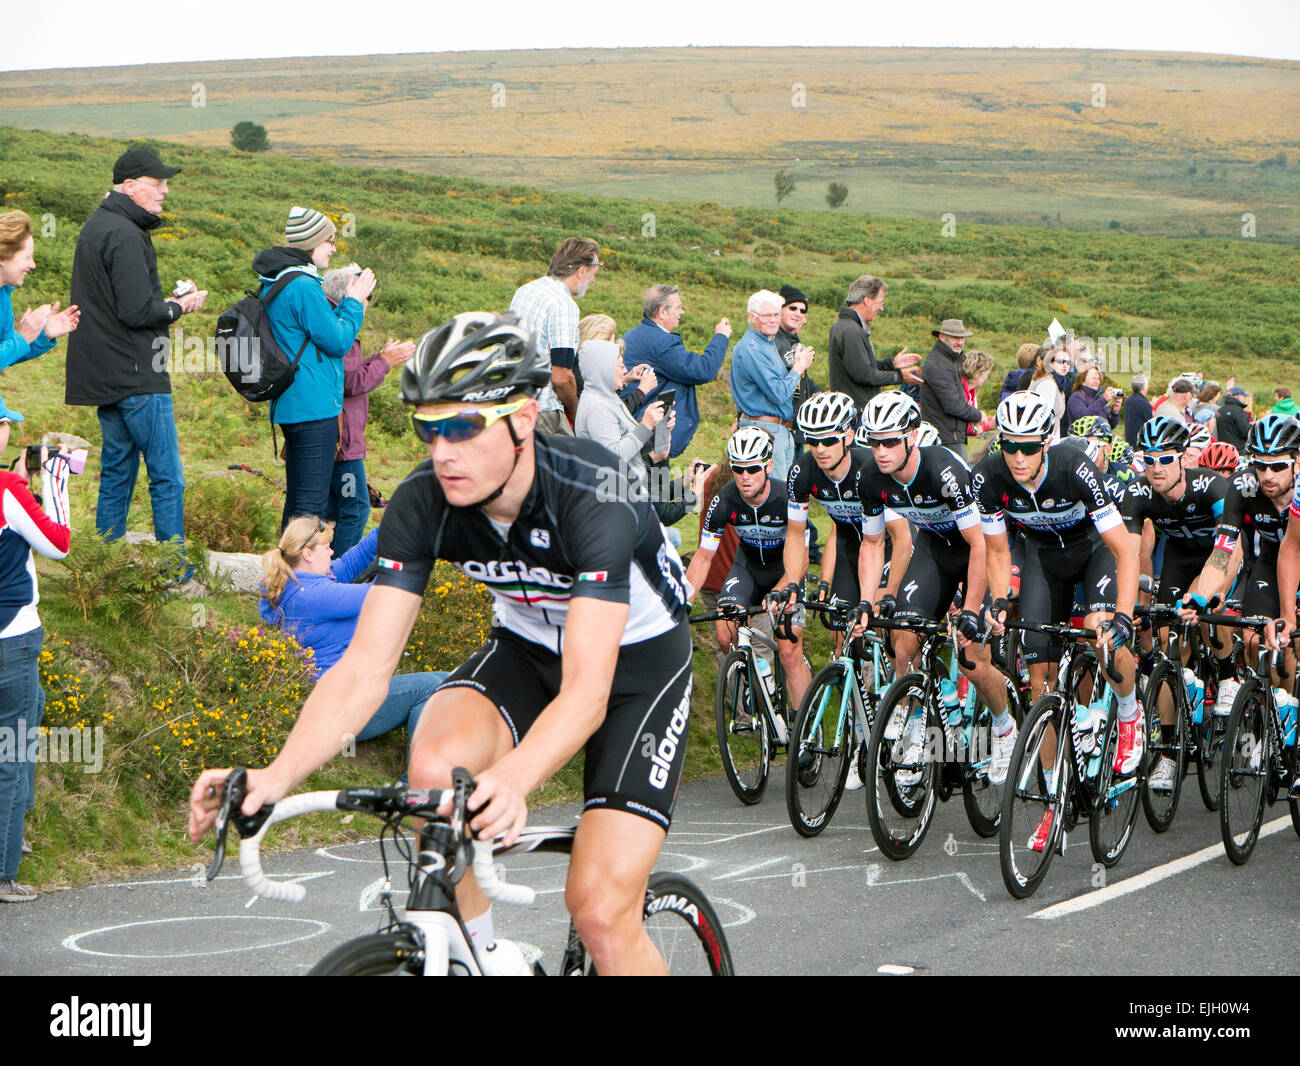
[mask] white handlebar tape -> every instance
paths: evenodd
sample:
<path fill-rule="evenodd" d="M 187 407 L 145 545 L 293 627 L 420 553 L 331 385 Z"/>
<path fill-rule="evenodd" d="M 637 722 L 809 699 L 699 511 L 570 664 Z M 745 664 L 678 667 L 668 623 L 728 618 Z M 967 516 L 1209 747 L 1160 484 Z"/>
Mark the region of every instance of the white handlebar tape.
<path fill-rule="evenodd" d="M 475 876 L 481 889 L 488 898 L 510 904 L 530 906 L 535 902 L 536 891 L 528 886 L 509 884 L 503 881 L 498 877 L 493 860 L 491 843 L 486 841 L 475 841 L 474 845 L 475 853 L 473 865 Z"/>

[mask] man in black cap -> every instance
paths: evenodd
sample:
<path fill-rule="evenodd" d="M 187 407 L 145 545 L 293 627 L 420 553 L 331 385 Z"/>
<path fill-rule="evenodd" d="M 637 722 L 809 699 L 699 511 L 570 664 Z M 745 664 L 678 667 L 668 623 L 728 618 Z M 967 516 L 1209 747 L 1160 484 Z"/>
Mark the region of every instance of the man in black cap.
<path fill-rule="evenodd" d="M 779 291 L 782 302 L 780 326 L 773 340 L 778 351 L 788 367 L 794 368 L 793 348 L 801 343 L 799 332 L 807 322 L 808 310 L 808 299 L 804 292 L 795 286 L 787 284 L 782 286 Z M 802 376 L 793 397 L 793 410 L 796 415 L 801 405 L 815 393 L 823 390 L 806 371 Z M 810 562 L 820 564 L 822 553 L 817 541 L 818 534 L 815 526 L 809 522 L 810 546 Z M 796 424 L 792 431 L 797 456 L 804 446 L 804 439 Z"/>
<path fill-rule="evenodd" d="M 72 300 L 82 309 L 81 327 L 69 337 L 65 393 L 67 405 L 96 405 L 102 433 L 100 486 L 96 514 L 96 529 L 110 540 L 123 536 L 142 455 L 147 466 L 156 540 L 184 542 L 183 475 L 167 366 L 170 344 L 167 327 L 183 315 L 201 309 L 208 294 L 189 281 L 178 282 L 174 296 L 164 298 L 149 232 L 163 224 L 160 213 L 170 179 L 179 172 L 145 149 L 132 149 L 117 159 L 113 171 L 113 186 L 79 232 L 71 279 Z M 193 567 L 185 566 L 180 580 L 188 580 Z"/>

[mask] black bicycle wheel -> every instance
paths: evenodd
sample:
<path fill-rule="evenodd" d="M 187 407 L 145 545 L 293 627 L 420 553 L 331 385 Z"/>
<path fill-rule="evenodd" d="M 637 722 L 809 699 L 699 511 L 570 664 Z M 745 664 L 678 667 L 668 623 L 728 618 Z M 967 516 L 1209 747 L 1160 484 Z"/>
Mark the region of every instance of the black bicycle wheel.
<path fill-rule="evenodd" d="M 415 941 L 408 933 L 399 930 L 392 933 L 375 933 L 356 938 L 336 947 L 309 971 L 308 976 L 421 976 L 423 967 L 422 954 Z"/>
<path fill-rule="evenodd" d="M 1043 879 L 1060 843 L 1073 768 L 1066 738 L 1069 734 L 1060 728 L 1063 720 L 1063 700 L 1059 694 L 1047 694 L 1035 701 L 1025 718 L 1012 758 L 1004 791 L 999 830 L 999 856 L 1004 883 L 1012 896 L 1020 900 L 1031 896 Z M 1053 786 L 1048 788 L 1049 763 L 1055 767 Z M 1045 821 L 1050 816 L 1045 835 L 1041 836 Z"/>
<path fill-rule="evenodd" d="M 1161 757 L 1171 759 L 1175 765 L 1172 786 L 1168 791 L 1153 791 L 1148 778 L 1141 792 L 1142 805 L 1148 823 L 1155 832 L 1163 833 L 1170 827 L 1178 806 L 1187 759 L 1186 721 L 1175 685 L 1182 685 L 1182 675 L 1167 662 L 1160 661 L 1147 681 L 1143 702 L 1148 718 L 1148 751 L 1153 773 Z M 1165 726 L 1161 721 L 1161 712 L 1171 712 L 1175 721 Z"/>
<path fill-rule="evenodd" d="M 752 805 L 760 801 L 767 785 L 770 763 L 770 748 L 766 719 L 750 686 L 746 652 L 734 649 L 725 659 L 719 672 L 715 705 L 715 715 L 720 754 L 726 777 L 736 796 L 743 804 Z"/>
<path fill-rule="evenodd" d="M 935 780 L 942 764 L 943 732 L 938 718 L 927 697 L 928 682 L 924 674 L 914 672 L 896 680 L 884 694 L 872 729 L 867 758 L 872 780 L 865 783 L 868 816 L 874 838 L 882 853 L 897 862 L 909 857 L 922 842 L 931 822 L 937 799 Z"/>
<path fill-rule="evenodd" d="M 1118 745 L 1118 718 L 1112 693 L 1107 726 L 1101 748 L 1101 759 L 1095 780 L 1095 790 L 1089 820 L 1089 842 L 1095 860 L 1108 868 L 1119 861 L 1131 840 L 1144 784 L 1142 768 L 1129 777 L 1120 777 L 1115 770 L 1115 758 Z"/>
<path fill-rule="evenodd" d="M 1209 811 L 1219 811 L 1221 802 L 1222 768 L 1225 735 L 1228 718 L 1214 716 L 1212 706 L 1207 703 L 1203 710 L 1203 720 L 1197 730 L 1197 777 L 1202 800 Z"/>
<path fill-rule="evenodd" d="M 847 686 L 854 684 L 846 675 L 846 668 L 837 660 L 826 665 L 813 679 L 802 700 L 792 733 L 786 764 L 786 801 L 791 824 L 802 837 L 816 836 L 828 825 L 843 795 L 855 738 L 852 722 L 851 696 Z"/>
<path fill-rule="evenodd" d="M 644 926 L 673 976 L 734 976 L 733 962 L 722 924 L 707 897 L 692 881 L 677 874 L 656 873 L 649 878 L 644 915 Z"/>
<path fill-rule="evenodd" d="M 963 800 L 968 819 L 975 832 L 983 838 L 990 838 L 997 834 L 1000 821 L 1004 785 L 994 785 L 989 781 L 988 771 L 992 748 L 992 713 L 976 693 L 971 742 L 967 750 L 959 753 L 963 760 Z M 1013 681 L 1003 675 L 1006 689 L 1007 707 L 1018 729 L 1023 716 L 1020 709 L 1018 691 Z"/>
<path fill-rule="evenodd" d="M 1221 765 L 1221 797 L 1220 816 L 1222 836 L 1227 857 L 1237 866 L 1247 862 L 1257 841 L 1265 804 L 1271 756 L 1271 737 L 1265 723 L 1266 708 L 1262 686 L 1256 678 L 1249 678 L 1242 685 L 1236 696 L 1225 733 Z"/>

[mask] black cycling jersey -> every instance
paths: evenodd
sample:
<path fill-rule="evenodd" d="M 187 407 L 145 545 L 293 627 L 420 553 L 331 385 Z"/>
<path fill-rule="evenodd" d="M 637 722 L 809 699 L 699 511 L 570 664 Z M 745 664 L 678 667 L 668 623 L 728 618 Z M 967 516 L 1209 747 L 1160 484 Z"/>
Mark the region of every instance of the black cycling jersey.
<path fill-rule="evenodd" d="M 1008 521 L 1029 540 L 1043 546 L 1061 548 L 1081 545 L 1095 533 L 1101 534 L 1121 524 L 1124 519 L 1116 499 L 1107 489 L 1104 476 L 1081 449 L 1062 443 L 1047 449 L 1043 454 L 1044 472 L 1037 488 L 1031 489 L 1017 481 L 1008 469 L 1002 452 L 991 454 L 977 464 L 972 474 L 972 483 L 985 534 L 994 535 L 1006 532 Z"/>
<path fill-rule="evenodd" d="M 1177 544 L 1186 551 L 1207 557 L 1212 547 L 1213 535 L 1224 512 L 1224 503 L 1229 483 L 1212 470 L 1192 467 L 1184 472 L 1184 492 L 1178 500 L 1171 501 L 1154 491 L 1145 477 L 1137 479 L 1130 487 L 1131 510 L 1123 516 L 1130 532 L 1141 533 L 1145 520 L 1151 520 L 1156 531 L 1168 537 L 1171 545 Z"/>
<path fill-rule="evenodd" d="M 783 553 L 788 515 L 788 505 L 785 485 L 768 477 L 766 498 L 756 506 L 746 502 L 734 480 L 725 484 L 713 499 L 706 513 L 700 538 L 699 549 L 716 551 L 728 524 L 734 529 L 739 541 L 737 556 L 743 556 L 748 570 L 780 569 L 783 565 Z"/>
<path fill-rule="evenodd" d="M 860 543 L 862 538 L 863 504 L 859 483 L 862 468 L 872 461 L 868 450 L 856 446 L 849 449 L 849 467 L 843 478 L 837 482 L 819 467 L 810 451 L 806 451 L 791 465 L 787 482 L 788 518 L 793 521 L 808 522 L 809 500 L 815 498 L 835 523 L 840 545 Z"/>
<path fill-rule="evenodd" d="M 588 597 L 630 605 L 630 612 L 619 644 L 629 645 L 666 633 L 686 617 L 685 582 L 681 564 L 649 502 L 634 502 L 614 453 L 582 437 L 534 436 L 535 478 L 517 518 L 503 536 L 478 506 L 460 508 L 448 504 L 430 460 L 421 464 L 398 486 L 386 510 L 378 537 L 378 583 L 422 595 L 436 560 L 445 559 L 492 591 L 496 625 L 558 653 L 562 651 L 566 616 L 571 597 Z"/>
<path fill-rule="evenodd" d="M 1242 543 L 1244 566 L 1249 568 L 1256 559 L 1275 567 L 1279 547 L 1287 526 L 1289 507 L 1285 504 L 1281 511 L 1261 490 L 1254 470 L 1246 469 L 1237 472 L 1228 482 L 1228 491 L 1224 500 L 1223 513 L 1215 534 L 1214 546 L 1230 553 L 1240 539 Z"/>
<path fill-rule="evenodd" d="M 971 488 L 971 471 L 950 450 L 940 446 L 917 448 L 919 459 L 916 474 L 905 484 L 878 469 L 873 457 L 868 457 L 859 474 L 859 487 L 863 500 L 865 533 L 874 534 L 883 530 L 886 510 L 905 518 L 917 528 L 930 534 L 948 548 L 968 553 L 968 546 L 961 531 L 980 525 Z"/>

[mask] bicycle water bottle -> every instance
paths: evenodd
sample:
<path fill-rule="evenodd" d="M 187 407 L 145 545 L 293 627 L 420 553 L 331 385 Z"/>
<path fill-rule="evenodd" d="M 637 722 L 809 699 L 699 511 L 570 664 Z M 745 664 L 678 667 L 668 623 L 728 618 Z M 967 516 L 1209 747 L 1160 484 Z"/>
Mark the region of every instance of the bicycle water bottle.
<path fill-rule="evenodd" d="M 945 677 L 940 680 L 939 700 L 946 723 L 950 726 L 957 726 L 961 724 L 962 716 L 960 702 L 956 685 L 950 678 Z"/>
<path fill-rule="evenodd" d="M 1298 706 L 1296 698 L 1280 688 L 1274 688 L 1275 701 L 1282 726 L 1282 742 L 1284 747 L 1294 746 L 1297 738 L 1297 714 Z"/>
<path fill-rule="evenodd" d="M 776 688 L 771 664 L 763 657 L 756 654 L 755 659 L 756 670 L 771 701 L 775 702 Z"/>
<path fill-rule="evenodd" d="M 1091 726 L 1091 707 L 1076 703 L 1072 725 L 1072 732 L 1076 750 L 1083 755 L 1090 754 L 1095 746 Z"/>
<path fill-rule="evenodd" d="M 1184 667 L 1182 671 L 1184 683 L 1187 693 L 1192 712 L 1193 723 L 1200 724 L 1203 716 L 1204 690 L 1204 684 L 1193 672 L 1190 668 Z"/>

